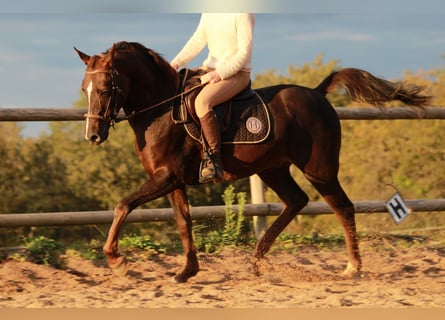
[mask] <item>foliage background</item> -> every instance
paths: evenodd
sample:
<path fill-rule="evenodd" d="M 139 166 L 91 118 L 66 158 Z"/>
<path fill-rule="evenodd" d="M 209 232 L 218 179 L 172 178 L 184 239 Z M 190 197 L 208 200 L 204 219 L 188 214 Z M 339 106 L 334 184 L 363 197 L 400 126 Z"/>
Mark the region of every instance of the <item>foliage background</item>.
<path fill-rule="evenodd" d="M 109 140 L 101 146 L 93 147 L 83 140 L 83 122 L 54 122 L 50 124 L 50 132 L 31 138 L 24 138 L 21 134 L 21 123 L 0 122 L 0 194 L 0 214 L 33 212 L 112 210 L 118 200 L 138 187 L 147 177 L 134 152 L 132 132 L 126 123 L 119 124 L 110 134 Z M 347 193 L 353 201 L 369 199 L 386 199 L 395 191 L 387 184 L 393 184 L 407 199 L 424 198 L 445 198 L 445 179 L 443 166 L 445 155 L 445 133 L 443 120 L 395 120 L 361 121 L 342 120 L 343 140 L 341 159 L 340 179 Z M 341 67 L 338 60 L 323 62 L 323 55 L 319 55 L 311 62 L 301 65 L 289 66 L 287 74 L 280 74 L 273 70 L 254 75 L 253 88 L 282 83 L 291 83 L 313 87 L 332 71 Z M 2 229 L 0 233 L 0 245 L 16 244 L 20 238 L 41 234 L 68 240 L 72 238 L 88 240 L 106 234 L 106 226 L 90 226 L 62 228 L 28 228 Z M 407 71 L 402 80 L 425 85 L 434 97 L 432 105 L 445 106 L 445 67 L 439 66 L 432 70 Z M 223 194 L 228 184 L 198 186 L 188 188 L 192 206 L 223 204 Z M 289 228 L 292 233 L 307 230 L 322 232 L 338 231 L 329 220 L 333 217 L 298 218 Z M 126 227 L 128 232 L 147 233 L 164 240 L 174 238 L 175 228 L 172 223 L 154 223 L 150 225 L 134 224 Z M 387 224 L 393 224 L 388 217 L 372 216 L 358 219 L 363 228 L 376 230 Z M 314 202 L 322 199 L 295 168 L 291 168 L 293 175 Z M 335 106 L 352 108 L 358 106 L 351 103 L 342 90 L 327 97 Z M 233 183 L 237 192 L 245 192 L 250 203 L 249 180 L 244 179 Z M 164 197 L 145 205 L 146 208 L 169 207 L 168 201 Z M 266 190 L 266 202 L 280 201 L 271 190 Z M 79 99 L 73 103 L 75 107 L 86 108 L 86 101 L 80 93 Z M 444 225 L 439 216 L 434 216 L 433 223 Z M 422 225 L 428 219 L 418 218 Z"/>

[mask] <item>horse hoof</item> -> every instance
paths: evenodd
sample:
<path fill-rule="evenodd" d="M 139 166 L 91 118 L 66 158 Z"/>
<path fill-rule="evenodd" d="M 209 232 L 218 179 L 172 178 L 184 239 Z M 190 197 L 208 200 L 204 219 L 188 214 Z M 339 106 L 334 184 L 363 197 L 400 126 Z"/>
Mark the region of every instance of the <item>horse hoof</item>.
<path fill-rule="evenodd" d="M 174 277 L 173 279 L 175 283 L 185 283 L 189 280 L 188 279 L 194 276 L 198 273 L 198 271 L 194 271 L 186 272 L 188 271 L 184 271 Z"/>
<path fill-rule="evenodd" d="M 186 283 L 188 279 L 187 277 L 183 277 L 179 275 L 176 276 L 172 279 L 174 283 L 178 284 L 181 283 Z"/>
<path fill-rule="evenodd" d="M 114 276 L 122 277 L 125 276 L 128 270 L 128 263 L 125 257 L 119 257 L 118 262 L 116 265 L 111 268 Z"/>
<path fill-rule="evenodd" d="M 258 246 L 255 250 L 253 255 L 256 260 L 258 261 L 264 259 L 267 253 L 269 251 L 263 248 L 258 248 Z"/>
<path fill-rule="evenodd" d="M 257 261 L 264 259 L 265 255 L 264 253 L 260 252 L 254 252 L 254 257 L 256 260 Z"/>
<path fill-rule="evenodd" d="M 355 266 L 350 262 L 348 262 L 346 269 L 342 272 L 342 276 L 354 278 L 359 278 L 361 274 L 360 269 L 360 267 L 356 266 Z"/>
<path fill-rule="evenodd" d="M 262 260 L 257 258 L 256 260 L 252 262 L 252 267 L 253 271 L 252 273 L 257 277 L 259 277 L 261 275 L 259 263 Z"/>
<path fill-rule="evenodd" d="M 186 283 L 190 277 L 192 277 L 196 274 L 178 274 L 180 275 L 176 275 L 173 279 L 174 283 Z"/>

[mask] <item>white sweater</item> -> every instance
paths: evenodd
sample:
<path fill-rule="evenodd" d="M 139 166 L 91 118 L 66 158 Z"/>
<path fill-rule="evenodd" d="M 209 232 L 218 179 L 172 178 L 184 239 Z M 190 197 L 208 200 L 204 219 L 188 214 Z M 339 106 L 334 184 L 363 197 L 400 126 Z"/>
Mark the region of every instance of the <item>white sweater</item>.
<path fill-rule="evenodd" d="M 180 68 L 186 65 L 202 51 L 207 44 L 208 50 L 208 57 L 203 61 L 203 66 L 214 68 L 216 72 L 220 75 L 221 79 L 226 79 L 240 71 L 250 71 L 253 42 L 253 33 L 255 22 L 255 18 L 254 14 L 246 13 L 203 13 L 196 30 L 187 42 L 183 48 L 171 62 Z"/>

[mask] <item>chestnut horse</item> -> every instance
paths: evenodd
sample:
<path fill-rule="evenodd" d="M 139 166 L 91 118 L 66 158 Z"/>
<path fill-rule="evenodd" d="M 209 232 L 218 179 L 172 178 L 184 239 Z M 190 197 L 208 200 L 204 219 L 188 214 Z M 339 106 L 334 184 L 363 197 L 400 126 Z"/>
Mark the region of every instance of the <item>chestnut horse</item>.
<path fill-rule="evenodd" d="M 119 120 L 118 113 L 123 110 L 135 136 L 136 152 L 150 178 L 138 189 L 119 201 L 114 210 L 114 217 L 103 249 L 109 266 L 114 271 L 126 274 L 127 262 L 118 249 L 119 232 L 128 214 L 140 205 L 157 198 L 167 196 L 174 211 L 186 258 L 185 268 L 174 277 L 177 282 L 185 282 L 200 270 L 192 235 L 192 223 L 185 185 L 197 185 L 202 152 L 201 144 L 189 136 L 183 126 L 174 123 L 171 114 L 172 106 L 181 89 L 180 76 L 160 55 L 138 43 L 119 42 L 106 52 L 98 55 L 90 56 L 76 49 L 77 53 L 86 66 L 82 87 L 88 101 L 88 111 L 86 115 L 85 138 L 96 145 L 103 143 L 108 137 L 109 127 Z M 343 85 L 353 101 L 363 101 L 379 106 L 389 100 L 399 100 L 409 105 L 420 106 L 428 103 L 428 97 L 421 94 L 421 88 L 414 85 L 407 86 L 403 83 L 394 83 L 378 78 L 363 70 L 348 68 L 331 73 L 315 89 L 294 85 L 278 85 L 255 90 L 268 106 L 273 123 L 270 138 L 258 144 L 224 144 L 222 148 L 224 168 L 224 181 L 230 181 L 256 174 L 279 196 L 284 205 L 279 216 L 257 242 L 254 255 L 258 260 L 267 253 L 277 236 L 309 201 L 308 197 L 292 178 L 289 169 L 292 164 L 298 167 L 330 206 L 344 229 L 348 258 L 345 274 L 354 274 L 360 272 L 362 265 L 356 231 L 354 206 L 344 191 L 338 179 L 341 132 L 340 122 L 335 110 L 324 96 L 338 85 Z"/>

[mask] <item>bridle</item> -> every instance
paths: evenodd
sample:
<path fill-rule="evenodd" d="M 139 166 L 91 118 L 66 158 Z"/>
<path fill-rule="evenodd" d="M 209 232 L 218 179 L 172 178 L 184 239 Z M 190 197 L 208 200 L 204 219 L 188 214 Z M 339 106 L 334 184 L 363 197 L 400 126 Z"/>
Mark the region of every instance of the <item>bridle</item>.
<path fill-rule="evenodd" d="M 111 67 L 110 70 L 100 70 L 86 71 L 86 74 L 92 75 L 100 73 L 109 73 L 111 80 L 111 89 L 106 89 L 101 91 L 100 95 L 109 94 L 109 99 L 107 105 L 106 110 L 103 116 L 98 114 L 93 114 L 88 112 L 84 114 L 85 119 L 92 118 L 101 120 L 106 122 L 110 127 L 114 127 L 115 124 L 125 120 L 129 120 L 138 114 L 149 111 L 160 106 L 172 101 L 206 85 L 207 83 L 199 84 L 184 91 L 183 92 L 181 87 L 179 93 L 160 102 L 145 108 L 138 110 L 136 110 L 129 114 L 121 117 L 118 117 L 120 109 L 118 105 L 118 95 L 124 96 L 122 89 L 117 86 L 116 81 L 116 76 L 120 74 L 115 68 Z M 110 113 L 111 101 L 114 96 L 114 105 L 113 112 L 108 116 L 106 115 Z"/>
<path fill-rule="evenodd" d="M 117 117 L 121 108 L 118 105 L 118 96 L 121 95 L 123 96 L 123 91 L 116 83 L 116 76 L 120 73 L 111 66 L 110 70 L 102 70 L 86 71 L 86 74 L 92 75 L 100 73 L 109 73 L 111 80 L 111 85 L 110 89 L 105 89 L 100 92 L 100 96 L 109 95 L 108 101 L 104 115 L 94 114 L 88 112 L 84 114 L 85 119 L 92 118 L 101 120 L 106 122 L 110 127 L 114 127 L 114 124 L 120 121 Z M 111 107 L 111 102 L 114 97 L 114 106 L 112 111 L 110 111 Z"/>

